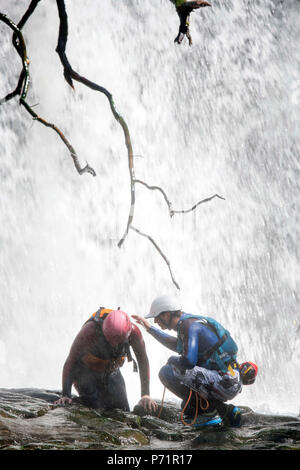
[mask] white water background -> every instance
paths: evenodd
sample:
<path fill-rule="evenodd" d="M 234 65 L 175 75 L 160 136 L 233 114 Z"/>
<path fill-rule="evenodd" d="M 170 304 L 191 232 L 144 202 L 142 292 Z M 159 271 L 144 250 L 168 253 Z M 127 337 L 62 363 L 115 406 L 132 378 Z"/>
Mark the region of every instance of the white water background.
<path fill-rule="evenodd" d="M 167 0 L 144 1 L 140 0 L 72 1 L 66 0 L 69 23 L 68 58 L 76 71 L 108 89 L 112 94 L 117 108 L 128 124 L 134 151 L 136 177 L 164 189 L 175 209 L 187 209 L 200 200 L 218 193 L 226 199 L 214 199 L 186 215 L 176 215 L 171 219 L 161 194 L 137 185 L 134 226 L 153 237 L 169 260 L 187 311 L 215 317 L 232 333 L 240 348 L 239 361 L 252 360 L 259 365 L 259 373 L 255 385 L 245 388 L 233 403 L 246 405 L 259 412 L 297 415 L 300 407 L 299 350 L 299 218 L 300 48 L 300 1 L 212 1 L 212 7 L 191 14 L 192 48 L 185 41 L 179 46 L 172 43 L 178 31 L 178 19 L 173 5 Z M 59 23 L 55 0 L 41 2 L 23 30 L 30 62 L 31 82 L 27 100 L 38 114 L 61 129 L 75 148 L 83 166 L 87 160 L 97 173 L 95 178 L 88 174 L 78 175 L 66 148 L 55 133 L 32 119 L 15 98 L 0 107 L 0 227 L 0 346 L 1 388 L 34 387 L 60 389 L 62 367 L 73 339 L 84 322 L 99 306 L 120 307 L 131 314 L 146 314 L 154 297 L 163 293 L 177 293 L 164 261 L 148 240 L 131 231 L 121 249 L 116 246 L 125 229 L 130 205 L 130 187 L 127 154 L 122 130 L 113 117 L 106 97 L 75 82 L 75 92 L 66 83 L 56 49 Z M 2 97 L 15 88 L 21 69 L 21 61 L 11 44 L 11 29 L 0 23 L 0 93 Z M 157 374 L 171 353 L 145 333 L 144 337 L 151 364 L 151 395 L 159 399 L 164 391 Z M 131 407 L 135 405 L 140 395 L 139 377 L 128 363 L 123 369 Z M 0 0 L 0 11 L 18 23 L 30 1 Z M 166 399 L 175 400 L 174 396 L 167 392 Z"/>

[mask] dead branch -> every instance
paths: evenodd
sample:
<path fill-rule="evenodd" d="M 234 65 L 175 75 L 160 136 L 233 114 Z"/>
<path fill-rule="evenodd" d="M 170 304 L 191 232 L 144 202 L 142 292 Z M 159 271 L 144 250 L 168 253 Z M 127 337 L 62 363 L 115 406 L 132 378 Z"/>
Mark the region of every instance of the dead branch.
<path fill-rule="evenodd" d="M 140 184 L 144 185 L 146 187 L 150 190 L 158 190 L 163 196 L 165 200 L 169 210 L 170 217 L 173 217 L 174 214 L 181 214 L 188 213 L 194 210 L 201 204 L 208 202 L 216 197 L 224 200 L 226 199 L 217 194 L 199 201 L 192 208 L 185 210 L 173 210 L 172 208 L 172 204 L 169 200 L 165 192 L 161 187 L 157 186 L 152 186 L 148 185 L 145 181 L 135 179 L 134 182 Z"/>
<path fill-rule="evenodd" d="M 201 204 L 208 202 L 217 197 L 223 200 L 225 200 L 225 198 L 217 194 L 199 201 L 191 208 L 186 210 L 172 210 L 172 214 L 183 214 L 188 213 L 194 210 Z"/>
<path fill-rule="evenodd" d="M 150 190 L 157 190 L 162 194 L 168 207 L 170 218 L 176 213 L 184 214 L 193 211 L 201 204 L 209 201 L 216 197 L 225 199 L 217 194 L 196 203 L 192 208 L 185 210 L 173 210 L 172 205 L 163 189 L 158 186 L 151 186 L 141 180 L 135 179 L 134 162 L 134 157 L 129 130 L 126 122 L 122 116 L 117 112 L 112 95 L 107 89 L 91 81 L 74 71 L 69 62 L 65 51 L 68 37 L 68 20 L 64 0 L 56 0 L 60 21 L 58 41 L 56 49 L 64 69 L 64 76 L 68 84 L 74 89 L 73 80 L 77 81 L 93 90 L 103 93 L 108 99 L 113 116 L 122 128 L 124 134 L 127 151 L 130 180 L 131 196 L 131 201 L 127 224 L 124 234 L 117 245 L 121 247 L 127 236 L 130 229 L 149 240 L 164 260 L 168 267 L 173 282 L 177 289 L 181 289 L 175 280 L 172 272 L 170 262 L 152 237 L 140 231 L 132 225 L 135 203 L 135 184 L 137 183 L 145 186 Z M 17 26 L 5 15 L 0 13 L 0 19 L 10 27 L 14 31 L 13 38 L 13 43 L 22 61 L 23 66 L 16 89 L 0 101 L 0 105 L 18 95 L 21 96 L 19 101 L 31 115 L 33 119 L 38 121 L 47 127 L 51 128 L 56 132 L 67 147 L 74 162 L 75 167 L 80 174 L 88 172 L 95 176 L 95 171 L 88 164 L 83 168 L 80 167 L 77 155 L 74 149 L 59 128 L 37 115 L 26 101 L 30 81 L 29 70 L 29 61 L 27 55 L 25 42 L 22 34 L 21 29 L 34 11 L 40 0 L 32 0 L 27 10 Z"/>
<path fill-rule="evenodd" d="M 16 96 L 21 94 L 21 92 L 25 76 L 23 69 L 20 75 L 16 89 L 10 93 L 5 96 L 4 98 L 0 99 L 0 105 L 8 101 Z"/>
<path fill-rule="evenodd" d="M 58 127 L 51 123 L 49 123 L 34 112 L 31 107 L 26 101 L 28 91 L 30 82 L 29 67 L 29 60 L 27 54 L 25 41 L 20 28 L 4 14 L 0 13 L 0 21 L 2 21 L 13 30 L 14 34 L 13 41 L 19 55 L 22 61 L 23 68 L 19 78 L 18 84 L 15 90 L 4 98 L 0 100 L 0 105 L 17 95 L 21 95 L 19 102 L 30 113 L 34 120 L 38 121 L 44 125 L 53 129 L 59 136 L 68 149 L 74 162 L 75 167 L 79 174 L 87 172 L 95 176 L 96 174 L 94 170 L 87 164 L 82 168 L 79 163 L 78 157 L 74 149 L 62 132 Z M 30 12 L 25 13 L 20 23 L 23 26 L 34 10 L 39 0 L 34 0 L 29 7 Z"/>
<path fill-rule="evenodd" d="M 136 232 L 140 235 L 147 238 L 154 246 L 159 253 L 165 261 L 167 265 L 173 282 L 176 287 L 176 288 L 180 290 L 180 288 L 178 284 L 175 280 L 171 269 L 170 262 L 162 251 L 152 237 L 147 234 L 144 233 L 139 230 L 132 225 L 131 224 L 130 229 L 135 231 Z"/>
<path fill-rule="evenodd" d="M 7 101 L 8 101 L 16 96 L 21 94 L 22 86 L 25 79 L 25 74 L 23 69 L 22 69 L 18 82 L 16 89 L 12 92 L 7 95 L 2 99 L 0 100 L 0 104 L 2 104 Z M 35 9 L 40 0 L 32 0 L 27 10 L 17 25 L 20 31 L 24 25 Z M 22 48 L 20 44 L 19 45 L 19 41 L 18 37 L 14 31 L 12 41 L 14 46 L 20 57 L 22 60 Z"/>
<path fill-rule="evenodd" d="M 107 89 L 91 81 L 74 71 L 68 59 L 65 51 L 68 37 L 68 20 L 64 0 L 57 0 L 57 5 L 59 14 L 60 22 L 58 42 L 56 50 L 59 56 L 64 69 L 64 76 L 69 85 L 74 89 L 73 80 L 77 81 L 94 90 L 104 94 L 107 98 L 109 102 L 111 110 L 115 119 L 121 126 L 124 134 L 128 157 L 128 162 L 130 177 L 131 201 L 128 219 L 126 229 L 124 234 L 118 243 L 118 246 L 121 247 L 127 235 L 133 219 L 135 202 L 134 170 L 134 163 L 133 152 L 129 130 L 126 122 L 122 116 L 117 112 L 112 95 Z"/>
<path fill-rule="evenodd" d="M 135 179 L 135 183 L 137 183 L 143 185 L 149 189 L 150 190 L 158 190 L 163 196 L 165 200 L 169 210 L 170 217 L 174 216 L 173 215 L 173 212 L 171 208 L 172 205 L 167 196 L 165 192 L 161 187 L 157 186 L 151 186 L 149 185 L 145 182 L 141 180 Z"/>

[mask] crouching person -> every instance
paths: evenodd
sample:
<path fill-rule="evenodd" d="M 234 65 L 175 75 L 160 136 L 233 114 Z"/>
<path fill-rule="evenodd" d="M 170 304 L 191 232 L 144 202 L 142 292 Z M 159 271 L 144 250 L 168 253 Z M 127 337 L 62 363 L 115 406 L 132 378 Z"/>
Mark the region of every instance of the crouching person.
<path fill-rule="evenodd" d="M 157 410 L 157 404 L 149 397 L 149 384 L 150 378 L 149 363 L 142 335 L 138 327 L 131 322 L 129 316 L 121 310 L 112 310 L 101 307 L 98 311 L 94 313 L 82 327 L 73 343 L 63 368 L 62 387 L 62 398 L 55 402 L 56 405 L 72 404 L 71 391 L 73 385 L 77 391 L 82 404 L 93 408 L 112 409 L 116 408 L 126 411 L 130 410 L 124 380 L 120 370 L 126 359 L 136 364 L 131 355 L 131 347 L 137 360 L 141 385 L 141 397 L 139 404 L 147 411 L 151 412 Z"/>
<path fill-rule="evenodd" d="M 241 392 L 243 383 L 237 359 L 238 347 L 228 331 L 214 319 L 207 317 L 185 313 L 177 299 L 164 294 L 153 301 L 149 313 L 144 317 L 133 315 L 134 320 L 144 326 L 148 333 L 165 346 L 179 355 L 170 357 L 167 364 L 160 369 L 159 377 L 164 386 L 182 400 L 181 408 L 184 415 L 185 423 L 195 427 L 219 425 L 222 421 L 226 425 L 239 427 L 241 423 L 241 409 L 231 404 L 224 403 L 232 399 Z M 155 328 L 146 320 L 151 317 L 161 329 Z M 177 337 L 166 333 L 164 330 L 173 330 L 177 332 Z"/>

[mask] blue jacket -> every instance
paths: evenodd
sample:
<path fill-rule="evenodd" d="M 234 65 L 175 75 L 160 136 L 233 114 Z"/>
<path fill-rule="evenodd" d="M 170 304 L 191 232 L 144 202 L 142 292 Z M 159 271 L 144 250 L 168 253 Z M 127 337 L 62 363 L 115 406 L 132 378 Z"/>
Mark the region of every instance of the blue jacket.
<path fill-rule="evenodd" d="M 179 356 L 177 365 L 181 370 L 190 369 L 197 365 L 212 370 L 217 370 L 226 372 L 230 363 L 236 361 L 236 356 L 238 349 L 237 345 L 231 337 L 229 332 L 218 322 L 212 318 L 184 313 L 181 316 L 177 326 L 177 337 L 170 335 L 159 329 L 152 327 L 147 331 L 165 346 L 181 355 Z"/>

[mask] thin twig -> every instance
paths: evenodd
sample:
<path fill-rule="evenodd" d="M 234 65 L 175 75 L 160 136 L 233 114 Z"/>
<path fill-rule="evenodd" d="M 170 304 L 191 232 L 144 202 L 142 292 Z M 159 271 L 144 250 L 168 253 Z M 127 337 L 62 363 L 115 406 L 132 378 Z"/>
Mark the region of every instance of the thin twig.
<path fill-rule="evenodd" d="M 177 289 L 181 290 L 178 284 L 175 280 L 171 269 L 170 262 L 162 251 L 152 237 L 147 234 L 144 233 L 139 230 L 132 225 L 131 224 L 130 229 L 131 229 L 138 233 L 140 235 L 147 238 L 154 246 L 159 253 L 162 257 L 166 263 L 168 267 L 172 280 Z"/>
<path fill-rule="evenodd" d="M 21 99 L 20 101 L 27 110 L 30 113 L 34 120 L 36 120 L 44 125 L 53 129 L 59 136 L 68 149 L 73 160 L 76 169 L 80 175 L 86 172 L 90 173 L 94 176 L 97 176 L 94 170 L 87 163 L 85 167 L 81 167 L 78 157 L 73 147 L 66 138 L 65 136 L 59 128 L 53 124 L 48 122 L 44 119 L 37 115 L 32 109 L 25 101 Z"/>
<path fill-rule="evenodd" d="M 217 194 L 199 201 L 192 208 L 185 210 L 173 210 L 172 208 L 172 204 L 169 200 L 165 192 L 161 187 L 157 186 L 151 186 L 149 185 L 145 182 L 141 180 L 135 179 L 134 182 L 140 184 L 144 185 L 146 187 L 150 190 L 158 190 L 163 196 L 165 200 L 169 210 L 170 217 L 173 217 L 174 214 L 179 214 L 188 213 L 194 210 L 201 204 L 208 202 L 213 199 L 217 197 L 223 200 L 225 200 L 225 198 Z"/>
<path fill-rule="evenodd" d="M 69 85 L 73 88 L 73 79 L 94 90 L 103 93 L 108 99 L 113 116 L 122 127 L 125 139 L 127 150 L 130 179 L 131 197 L 131 202 L 126 229 L 118 244 L 119 248 L 122 245 L 126 238 L 130 229 L 142 236 L 147 238 L 153 245 L 162 257 L 167 265 L 173 282 L 177 289 L 181 289 L 175 280 L 171 269 L 170 262 L 152 237 L 140 231 L 132 225 L 135 203 L 135 184 L 137 183 L 145 186 L 150 190 L 157 190 L 162 194 L 168 207 L 169 213 L 171 218 L 174 214 L 184 214 L 195 210 L 199 205 L 209 201 L 216 197 L 224 200 L 223 196 L 215 195 L 197 202 L 192 208 L 185 210 L 173 210 L 172 205 L 163 189 L 158 186 L 152 186 L 141 180 L 135 179 L 134 162 L 134 158 L 129 130 L 126 122 L 121 115 L 117 112 L 112 95 L 107 89 L 95 83 L 80 75 L 72 69 L 65 52 L 68 36 L 68 20 L 66 12 L 64 0 L 57 0 L 57 5 L 59 14 L 60 22 L 58 42 L 56 50 L 59 56 L 64 69 L 64 76 Z M 13 29 L 13 44 L 21 58 L 23 67 L 16 89 L 0 101 L 0 105 L 17 95 L 21 95 L 20 102 L 31 115 L 33 119 L 38 121 L 47 127 L 51 127 L 59 136 L 67 147 L 73 159 L 76 168 L 79 173 L 89 172 L 95 176 L 95 171 L 87 164 L 85 168 L 81 168 L 75 151 L 62 132 L 53 124 L 49 123 L 35 113 L 30 105 L 26 102 L 26 98 L 30 82 L 29 69 L 29 62 L 26 51 L 24 39 L 20 30 L 24 25 L 35 9 L 40 0 L 32 0 L 26 12 L 17 26 L 8 18 L 4 15 L 0 13 L 0 19 Z"/>
<path fill-rule="evenodd" d="M 201 204 L 208 202 L 213 199 L 217 197 L 223 200 L 225 200 L 225 198 L 217 194 L 199 201 L 191 208 L 186 210 L 172 210 L 172 215 L 177 213 L 178 214 L 183 214 L 188 213 L 194 210 Z"/>
<path fill-rule="evenodd" d="M 150 190 L 158 190 L 163 196 L 165 200 L 169 210 L 170 215 L 172 218 L 173 212 L 171 208 L 172 205 L 167 196 L 165 192 L 161 187 L 157 186 L 151 186 L 149 185 L 145 182 L 141 180 L 135 179 L 134 182 L 145 186 L 146 187 Z"/>

